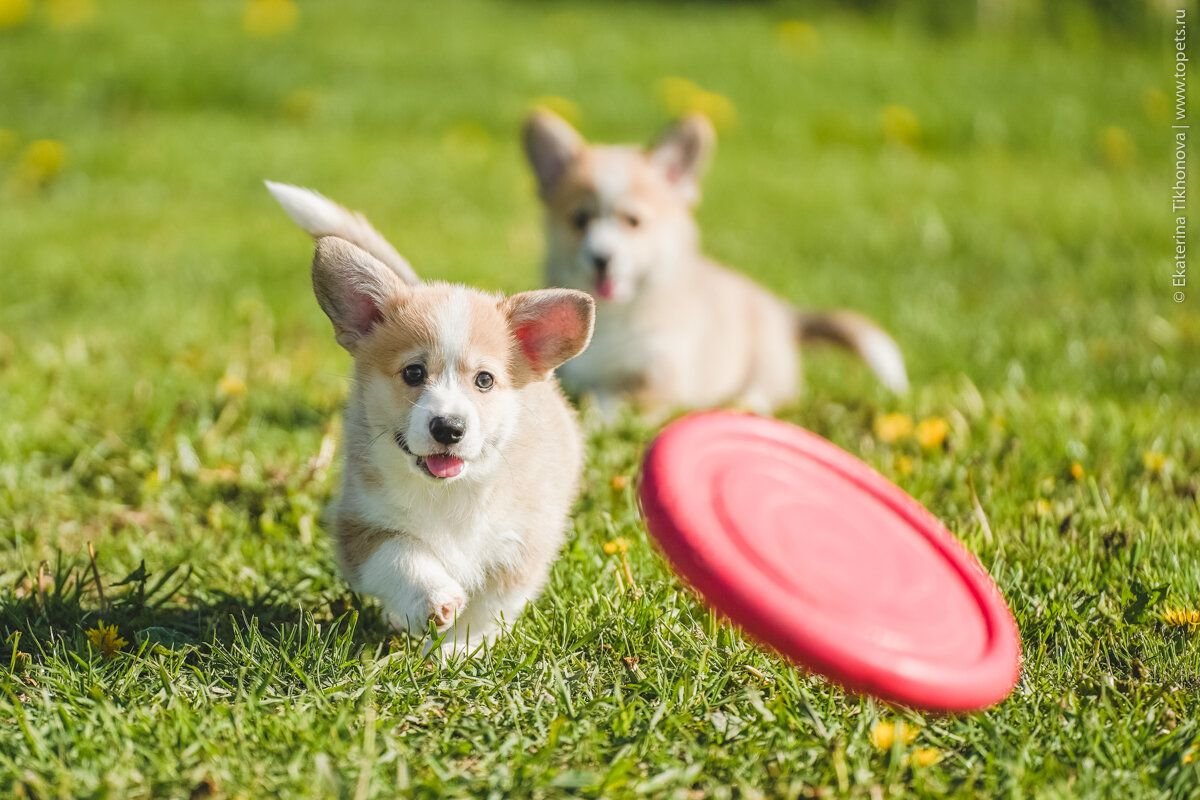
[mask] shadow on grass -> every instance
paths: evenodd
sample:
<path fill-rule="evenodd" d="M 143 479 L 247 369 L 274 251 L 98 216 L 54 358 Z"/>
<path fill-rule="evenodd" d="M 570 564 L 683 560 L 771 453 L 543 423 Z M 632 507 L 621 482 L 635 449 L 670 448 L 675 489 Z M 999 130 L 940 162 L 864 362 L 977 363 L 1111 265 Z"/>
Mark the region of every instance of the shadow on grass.
<path fill-rule="evenodd" d="M 294 639 L 298 629 L 332 628 L 339 636 L 348 635 L 352 646 L 373 649 L 388 641 L 393 634 L 374 605 L 363 605 L 359 596 L 350 593 L 322 600 L 315 605 L 303 605 L 274 589 L 243 595 L 206 589 L 183 593 L 192 573 L 188 567 L 178 565 L 157 576 L 146 572 L 144 563 L 126 578 L 97 590 L 96 574 L 85 567 L 64 565 L 60 560 L 52 572 L 44 570 L 0 594 L 0 669 L 11 667 L 19 655 L 41 661 L 56 646 L 66 644 L 79 650 L 86 647 L 86 631 L 102 624 L 111 625 L 136 648 L 144 643 L 188 654 L 216 649 L 229 650 L 252 629 L 259 639 L 276 644 Z"/>

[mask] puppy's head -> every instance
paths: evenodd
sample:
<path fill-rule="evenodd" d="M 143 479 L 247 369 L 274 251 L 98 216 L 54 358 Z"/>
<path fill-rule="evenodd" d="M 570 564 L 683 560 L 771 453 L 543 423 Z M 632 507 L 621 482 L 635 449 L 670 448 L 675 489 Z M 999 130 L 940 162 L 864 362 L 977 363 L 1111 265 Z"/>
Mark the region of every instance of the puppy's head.
<path fill-rule="evenodd" d="M 684 254 L 695 245 L 696 231 L 690 211 L 700 198 L 700 181 L 714 146 L 715 134 L 710 123 L 700 115 L 687 116 L 670 128 L 647 149 L 627 146 L 590 146 L 567 122 L 547 111 L 536 111 L 529 117 L 524 128 L 524 145 L 546 212 L 549 278 L 552 283 L 586 290 L 602 301 L 621 303 L 632 299 L 644 285 L 674 278 Z"/>
<path fill-rule="evenodd" d="M 595 309 L 591 298 L 578 291 L 551 289 L 519 294 L 506 298 L 448 284 L 405 285 L 389 268 L 353 244 L 332 236 L 319 239 L 313 266 L 314 291 L 321 306 L 333 324 L 337 340 L 356 360 L 356 387 L 369 452 L 361 453 L 385 475 L 409 473 L 436 482 L 486 476 L 501 461 L 503 447 L 513 434 L 521 409 L 519 392 L 530 383 L 546 379 L 558 365 L 580 353 L 590 340 Z"/>

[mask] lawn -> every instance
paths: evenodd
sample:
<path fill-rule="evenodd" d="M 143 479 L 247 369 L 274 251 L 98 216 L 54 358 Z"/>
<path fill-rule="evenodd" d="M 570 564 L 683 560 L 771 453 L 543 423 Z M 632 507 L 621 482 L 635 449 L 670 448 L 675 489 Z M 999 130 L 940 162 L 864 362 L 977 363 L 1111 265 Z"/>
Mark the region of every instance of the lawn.
<path fill-rule="evenodd" d="M 1060 33 L 932 33 L 910 20 L 766 4 L 301 2 L 244 9 L 242 2 L 37 2 L 24 21 L 17 0 L 0 0 L 0 72 L 0 794 L 32 797 L 761 796 L 1200 797 L 1200 630 L 1165 612 L 1200 608 L 1200 297 L 1171 300 L 1171 35 L 1119 39 L 1082 20 Z M 538 285 L 540 214 L 516 138 L 521 117 L 535 102 L 555 106 L 598 140 L 645 140 L 681 108 L 701 107 L 717 121 L 722 139 L 699 213 L 708 250 L 804 306 L 855 306 L 885 323 L 907 351 L 914 391 L 892 398 L 842 355 L 813 353 L 804 393 L 784 415 L 858 454 L 941 516 L 1001 584 L 1025 643 L 1022 680 L 1004 705 L 965 717 L 925 715 L 850 696 L 758 648 L 699 604 L 648 541 L 633 500 L 638 461 L 653 430 L 634 419 L 590 434 L 586 487 L 548 590 L 495 650 L 472 662 L 436 667 L 387 633 L 373 601 L 353 597 L 338 576 L 319 517 L 337 481 L 338 416 L 350 369 L 310 291 L 309 244 L 265 194 L 263 177 L 308 185 L 366 211 L 424 275 L 509 291 Z"/>

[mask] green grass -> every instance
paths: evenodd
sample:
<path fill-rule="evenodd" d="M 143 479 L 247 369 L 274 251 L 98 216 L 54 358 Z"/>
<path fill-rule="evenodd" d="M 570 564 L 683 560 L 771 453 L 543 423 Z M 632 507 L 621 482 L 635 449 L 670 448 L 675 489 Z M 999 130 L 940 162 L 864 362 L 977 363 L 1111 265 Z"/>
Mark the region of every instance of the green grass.
<path fill-rule="evenodd" d="M 799 12 L 775 5 L 470 3 L 397 11 L 392 3 L 303 3 L 297 30 L 276 39 L 247 38 L 238 2 L 137 3 L 103 2 L 91 26 L 54 30 L 40 5 L 29 24 L 0 33 L 0 183 L 0 794 L 36 797 L 503 796 L 1200 796 L 1200 720 L 1200 632 L 1159 622 L 1163 607 L 1200 607 L 1200 301 L 1171 302 L 1168 117 L 1168 44 L 1020 35 L 931 37 L 914 26 L 824 12 L 810 19 L 821 41 L 809 54 L 780 45 L 775 25 Z M 540 217 L 515 138 L 520 118 L 535 97 L 562 96 L 579 105 L 583 130 L 598 139 L 645 140 L 669 117 L 657 88 L 663 76 L 683 76 L 733 102 L 738 121 L 725 131 L 700 213 L 709 251 L 804 305 L 850 305 L 883 320 L 907 350 L 915 391 L 894 400 L 842 356 L 814 354 L 804 395 L 784 416 L 831 438 L 899 482 L 956 530 L 1005 590 L 1025 638 L 1023 679 L 1001 707 L 961 718 L 918 714 L 851 697 L 761 651 L 701 607 L 649 544 L 628 485 L 651 430 L 633 422 L 591 438 L 584 497 L 549 589 L 494 652 L 472 663 L 436 668 L 388 637 L 373 602 L 352 597 L 338 576 L 318 519 L 338 472 L 313 462 L 326 435 L 334 435 L 349 366 L 310 294 L 307 244 L 261 188 L 264 176 L 313 186 L 368 213 L 424 274 L 508 291 L 537 285 Z M 878 441 L 872 422 L 888 411 L 949 421 L 945 448 Z M 30 140 L 63 141 L 68 162 L 45 188 L 32 187 L 21 155 Z M 921 727 L 916 743 L 881 752 L 869 740 L 875 722 L 899 718 Z M 915 147 L 885 137 L 880 114 L 890 104 L 909 108 L 921 129 Z M 89 648 L 85 632 L 103 618 L 131 643 L 108 661 Z M 635 590 L 603 543 L 624 536 Z M 939 749 L 938 764 L 913 765 L 914 747 Z M 224 375 L 243 378 L 245 395 L 219 392 Z M 86 552 L 93 542 L 103 599 Z"/>

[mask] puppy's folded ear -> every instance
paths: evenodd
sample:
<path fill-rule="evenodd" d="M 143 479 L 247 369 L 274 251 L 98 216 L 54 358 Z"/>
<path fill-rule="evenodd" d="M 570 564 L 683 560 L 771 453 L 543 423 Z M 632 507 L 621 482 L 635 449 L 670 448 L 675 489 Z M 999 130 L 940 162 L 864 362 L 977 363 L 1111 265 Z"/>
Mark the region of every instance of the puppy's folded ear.
<path fill-rule="evenodd" d="M 324 236 L 317 241 L 312 270 L 314 292 L 321 307 L 333 324 L 337 342 L 354 354 L 359 343 L 382 319 L 386 308 L 404 294 L 407 290 L 394 271 L 359 247 L 345 240 L 332 236 Z"/>
<path fill-rule="evenodd" d="M 669 181 L 681 191 L 688 202 L 694 204 L 700 200 L 700 183 L 715 147 L 716 137 L 715 131 L 707 118 L 699 114 L 692 114 L 680 120 L 665 131 L 649 151 L 650 160 L 662 170 Z"/>
<path fill-rule="evenodd" d="M 590 341 L 595 320 L 595 304 L 591 296 L 583 292 L 565 289 L 546 289 L 515 294 L 501 302 L 501 310 L 505 313 L 513 338 L 514 372 L 520 383 L 545 378 L 558 366 L 582 352 Z"/>
<path fill-rule="evenodd" d="M 524 125 L 522 134 L 524 150 L 538 182 L 539 194 L 544 200 L 551 196 L 571 164 L 583 150 L 585 142 L 578 132 L 562 118 L 545 109 L 537 109 L 529 116 Z"/>

